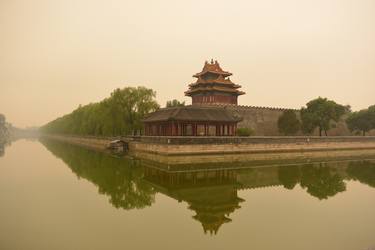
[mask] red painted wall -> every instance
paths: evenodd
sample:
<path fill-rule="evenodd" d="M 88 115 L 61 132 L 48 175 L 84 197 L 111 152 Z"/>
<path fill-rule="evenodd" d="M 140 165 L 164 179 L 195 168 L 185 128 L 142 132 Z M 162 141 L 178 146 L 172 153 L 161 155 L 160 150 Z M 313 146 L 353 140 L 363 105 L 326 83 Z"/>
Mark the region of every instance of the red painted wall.
<path fill-rule="evenodd" d="M 212 104 L 216 103 L 217 104 L 232 104 L 237 105 L 237 96 L 230 96 L 218 95 L 212 94 L 214 95 L 200 96 L 192 96 L 192 104 L 203 104 L 207 103 Z"/>

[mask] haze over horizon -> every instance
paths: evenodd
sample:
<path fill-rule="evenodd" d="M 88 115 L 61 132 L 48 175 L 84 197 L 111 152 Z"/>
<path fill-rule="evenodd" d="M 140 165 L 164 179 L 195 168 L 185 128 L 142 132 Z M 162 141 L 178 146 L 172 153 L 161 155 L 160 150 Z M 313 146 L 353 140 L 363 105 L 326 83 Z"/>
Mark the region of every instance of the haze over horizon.
<path fill-rule="evenodd" d="M 192 75 L 202 69 L 205 60 L 218 60 L 223 69 L 233 73 L 232 81 L 241 85 L 246 95 L 239 97 L 239 105 L 299 108 L 318 96 L 326 97 L 344 105 L 350 104 L 353 110 L 359 110 L 375 104 L 375 1 L 371 0 L 286 0 L 282 1 L 272 0 L 253 1 L 245 0 L 222 1 L 218 0 L 197 1 L 147 0 L 131 1 L 67 0 L 62 1 L 32 0 L 0 0 L 0 112 L 6 116 L 8 121 L 19 127 L 39 126 L 70 112 L 81 105 L 99 101 L 109 96 L 114 89 L 129 86 L 144 86 L 156 90 L 158 103 L 164 106 L 167 100 L 176 99 L 191 103 L 190 98 L 183 96 L 188 84 L 194 81 Z"/>

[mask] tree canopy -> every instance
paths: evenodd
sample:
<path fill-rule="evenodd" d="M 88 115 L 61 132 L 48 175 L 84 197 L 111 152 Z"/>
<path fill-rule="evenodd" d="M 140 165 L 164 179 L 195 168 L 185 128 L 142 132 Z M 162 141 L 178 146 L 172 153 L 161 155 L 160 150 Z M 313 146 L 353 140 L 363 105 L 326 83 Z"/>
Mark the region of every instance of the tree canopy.
<path fill-rule="evenodd" d="M 354 112 L 350 114 L 346 121 L 347 124 L 349 129 L 353 132 L 354 131 L 358 131 L 362 132 L 363 136 L 365 136 L 367 132 L 368 132 L 373 129 L 375 129 L 375 109 L 364 109 L 366 110 L 361 110 L 357 112 Z"/>
<path fill-rule="evenodd" d="M 283 114 L 279 117 L 278 122 L 278 128 L 280 133 L 284 135 L 294 135 L 299 131 L 301 126 L 300 122 L 297 117 L 296 112 L 292 110 L 287 110 L 283 112 Z"/>
<path fill-rule="evenodd" d="M 325 133 L 327 136 L 327 131 L 332 128 L 333 122 L 337 123 L 342 116 L 348 111 L 349 113 L 350 107 L 341 105 L 331 100 L 324 98 L 318 97 L 320 98 L 315 99 L 311 101 L 306 104 L 306 108 L 302 108 L 301 111 L 302 128 L 303 132 L 309 134 L 313 133 L 316 128 L 320 129 L 319 130 L 319 134 L 321 137 L 323 130 Z"/>
<path fill-rule="evenodd" d="M 185 106 L 185 101 L 181 102 L 176 99 L 172 99 L 174 100 L 167 101 L 166 106 L 167 107 L 178 107 Z"/>
<path fill-rule="evenodd" d="M 0 125 L 4 125 L 6 121 L 6 119 L 4 115 L 0 113 Z"/>
<path fill-rule="evenodd" d="M 42 127 L 42 131 L 49 133 L 71 134 L 92 135 L 112 136 L 117 135 L 126 135 L 134 133 L 142 129 L 142 120 L 147 113 L 157 110 L 159 106 L 155 100 L 156 93 L 152 90 L 144 87 L 127 87 L 122 89 L 117 89 L 112 92 L 110 97 L 98 103 L 94 103 L 79 107 L 71 113 L 55 120 Z"/>
<path fill-rule="evenodd" d="M 370 118 L 371 120 L 372 128 L 375 129 L 375 105 L 372 106 L 371 105 L 368 109 L 368 112 L 370 112 Z"/>

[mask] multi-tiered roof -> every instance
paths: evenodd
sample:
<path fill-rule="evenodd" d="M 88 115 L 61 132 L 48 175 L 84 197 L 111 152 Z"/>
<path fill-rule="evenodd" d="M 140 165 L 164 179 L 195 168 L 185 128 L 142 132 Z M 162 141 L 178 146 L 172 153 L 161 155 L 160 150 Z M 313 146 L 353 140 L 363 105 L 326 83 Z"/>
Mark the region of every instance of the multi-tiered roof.
<path fill-rule="evenodd" d="M 232 74 L 232 73 L 222 70 L 218 62 L 211 60 L 211 63 L 206 61 L 202 71 L 192 76 L 197 78 L 196 82 L 189 84 L 189 88 L 184 95 L 193 97 L 193 105 L 195 101 L 195 96 L 204 96 L 209 98 L 202 98 L 196 99 L 203 103 L 227 103 L 228 98 L 214 98 L 214 96 L 231 96 L 233 100 L 237 103 L 237 96 L 246 94 L 238 89 L 242 87 L 234 83 L 229 78 Z"/>

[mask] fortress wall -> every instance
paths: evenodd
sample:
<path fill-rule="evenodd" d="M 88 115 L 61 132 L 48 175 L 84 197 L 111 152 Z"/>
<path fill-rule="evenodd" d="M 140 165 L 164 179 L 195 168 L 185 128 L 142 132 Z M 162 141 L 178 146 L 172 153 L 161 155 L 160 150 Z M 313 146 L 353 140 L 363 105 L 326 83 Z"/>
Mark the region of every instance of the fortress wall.
<path fill-rule="evenodd" d="M 285 109 L 269 108 L 264 107 L 242 106 L 228 106 L 228 108 L 236 112 L 239 116 L 243 118 L 243 119 L 238 125 L 239 128 L 246 127 L 251 128 L 255 131 L 255 135 L 260 136 L 275 136 L 280 135 L 277 125 L 278 118 L 280 117 Z"/>
<path fill-rule="evenodd" d="M 256 136 L 276 136 L 280 135 L 277 124 L 278 118 L 282 115 L 284 111 L 289 109 L 277 108 L 266 107 L 246 106 L 241 106 L 229 105 L 225 108 L 232 110 L 244 119 L 238 124 L 239 129 L 245 127 L 254 129 Z M 336 127 L 329 130 L 328 133 L 329 136 L 347 136 L 352 134 L 348 128 L 345 121 L 346 117 L 343 117 L 336 125 Z M 375 130 L 373 130 L 367 135 L 375 135 Z M 299 118 L 299 110 L 294 110 Z M 313 135 L 319 135 L 317 129 Z M 301 131 L 300 133 L 296 135 L 302 135 Z"/>

